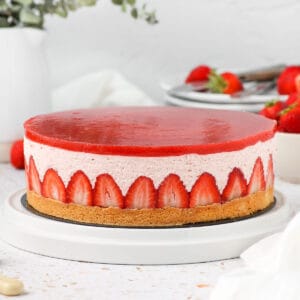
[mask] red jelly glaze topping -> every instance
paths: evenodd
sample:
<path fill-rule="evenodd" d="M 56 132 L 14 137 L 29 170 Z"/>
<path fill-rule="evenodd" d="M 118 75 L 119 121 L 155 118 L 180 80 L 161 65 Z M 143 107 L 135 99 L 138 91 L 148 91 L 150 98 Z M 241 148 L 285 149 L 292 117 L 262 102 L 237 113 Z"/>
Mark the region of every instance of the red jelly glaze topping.
<path fill-rule="evenodd" d="M 111 155 L 144 156 L 162 156 L 179 155 L 195 153 L 200 154 L 208 154 L 229 151 L 240 150 L 259 141 L 265 141 L 273 137 L 275 130 L 275 122 L 261 116 L 245 112 L 188 108 L 168 107 L 114 107 L 61 112 L 37 116 L 32 118 L 25 122 L 25 134 L 28 139 L 40 143 L 69 150 L 91 153 Z"/>

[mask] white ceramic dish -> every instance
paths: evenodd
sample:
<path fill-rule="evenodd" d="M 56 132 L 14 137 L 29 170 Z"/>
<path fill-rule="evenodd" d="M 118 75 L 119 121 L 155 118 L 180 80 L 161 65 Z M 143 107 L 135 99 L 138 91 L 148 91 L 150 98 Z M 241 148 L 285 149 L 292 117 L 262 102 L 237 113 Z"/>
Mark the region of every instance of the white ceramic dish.
<path fill-rule="evenodd" d="M 238 104 L 233 104 L 229 106 L 229 105 L 224 104 L 212 103 L 193 101 L 172 97 L 166 94 L 165 97 L 165 101 L 170 104 L 177 106 L 188 107 L 202 108 L 215 109 L 234 110 L 239 111 L 258 112 L 259 111 L 263 108 L 264 104 L 242 104 L 244 105 Z"/>
<path fill-rule="evenodd" d="M 163 228 L 120 228 L 100 227 L 74 224 L 53 220 L 33 214 L 22 205 L 20 199 L 26 190 L 21 190 L 5 200 L 0 217 L 1 238 L 13 246 L 35 253 L 64 259 L 103 263 L 128 264 L 174 264 L 203 262 L 237 257 L 249 246 L 266 236 L 282 229 L 291 217 L 292 212 L 282 194 L 276 193 L 277 202 L 273 208 L 262 214 L 251 218 L 229 223 L 197 227 Z"/>
<path fill-rule="evenodd" d="M 277 132 L 275 138 L 277 145 L 277 151 L 274 157 L 275 174 L 280 178 L 286 181 L 294 183 L 300 183 L 300 134 L 289 133 Z"/>

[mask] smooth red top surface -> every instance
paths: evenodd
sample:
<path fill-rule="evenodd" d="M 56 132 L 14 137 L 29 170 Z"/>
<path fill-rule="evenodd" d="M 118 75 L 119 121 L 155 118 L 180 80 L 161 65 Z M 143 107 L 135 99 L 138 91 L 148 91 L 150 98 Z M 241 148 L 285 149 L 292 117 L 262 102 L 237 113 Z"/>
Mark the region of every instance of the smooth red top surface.
<path fill-rule="evenodd" d="M 258 115 L 242 112 L 188 108 L 168 107 L 117 107 L 113 108 L 105 108 L 69 111 L 37 116 L 32 118 L 25 122 L 25 136 L 33 141 L 52 146 L 70 150 L 92 153 L 135 156 L 160 156 L 179 155 L 193 153 L 204 154 L 240 150 L 259 141 L 264 141 L 273 137 L 275 129 L 275 122 Z"/>

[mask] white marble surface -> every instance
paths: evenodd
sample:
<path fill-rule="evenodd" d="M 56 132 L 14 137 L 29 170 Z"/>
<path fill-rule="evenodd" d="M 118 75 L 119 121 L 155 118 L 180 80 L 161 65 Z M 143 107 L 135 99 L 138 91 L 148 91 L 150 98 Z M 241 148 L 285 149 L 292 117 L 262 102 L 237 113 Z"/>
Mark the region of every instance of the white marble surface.
<path fill-rule="evenodd" d="M 163 299 L 167 300 L 186 299 L 209 299 L 209 295 L 216 282 L 221 275 L 242 265 L 241 259 L 237 259 L 199 264 L 163 266 L 132 266 L 96 264 L 68 261 L 41 256 L 16 249 L 0 241 L 0 272 L 10 276 L 17 277 L 25 283 L 26 293 L 18 298 L 23 299 L 104 299 L 108 300 L 113 299 Z M 2 201 L 13 192 L 24 187 L 24 172 L 15 170 L 7 164 L 0 164 L 0 197 Z M 300 185 L 293 185 L 277 180 L 277 189 L 282 192 L 293 206 L 299 208 L 300 198 L 299 200 Z"/>

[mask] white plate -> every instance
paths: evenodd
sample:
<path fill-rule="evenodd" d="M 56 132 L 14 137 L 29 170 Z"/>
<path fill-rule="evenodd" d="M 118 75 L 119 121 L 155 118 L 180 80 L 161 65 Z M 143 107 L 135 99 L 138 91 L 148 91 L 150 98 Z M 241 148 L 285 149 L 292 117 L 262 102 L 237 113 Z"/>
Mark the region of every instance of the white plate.
<path fill-rule="evenodd" d="M 230 95 L 205 92 L 200 92 L 188 91 L 183 94 L 183 98 L 180 99 L 183 101 L 192 101 L 204 103 L 218 104 L 222 104 L 230 106 L 238 104 L 243 105 L 247 105 L 251 104 L 255 105 L 259 104 L 263 104 L 266 102 L 276 99 L 284 100 L 288 97 L 285 95 L 279 95 L 275 89 L 266 94 L 258 95 L 253 95 L 242 98 L 232 98 Z M 184 79 L 186 75 L 182 74 L 177 74 L 163 79 L 160 83 L 160 86 L 167 92 L 172 88 L 180 85 L 184 83 Z M 244 83 L 245 91 L 246 91 L 252 87 L 253 83 Z"/>
<path fill-rule="evenodd" d="M 174 264 L 203 262 L 237 257 L 248 247 L 260 239 L 282 229 L 291 217 L 291 212 L 287 203 L 280 193 L 276 194 L 277 201 L 275 207 L 260 215 L 239 221 L 224 224 L 196 227 L 164 228 L 119 228 L 88 226 L 57 221 L 42 217 L 32 213 L 23 206 L 20 200 L 25 191 L 21 190 L 6 199 L 0 216 L 1 238 L 8 243 L 16 247 L 35 253 L 58 258 L 90 262 L 124 264 Z"/>
<path fill-rule="evenodd" d="M 230 105 L 230 106 L 226 104 L 221 104 L 193 101 L 172 97 L 168 95 L 165 95 L 165 101 L 176 106 L 189 107 L 201 108 L 216 109 L 233 110 L 240 111 L 257 112 L 261 110 L 264 106 L 264 104 L 250 104 L 246 105 L 246 104 L 241 105 L 241 104 Z"/>

